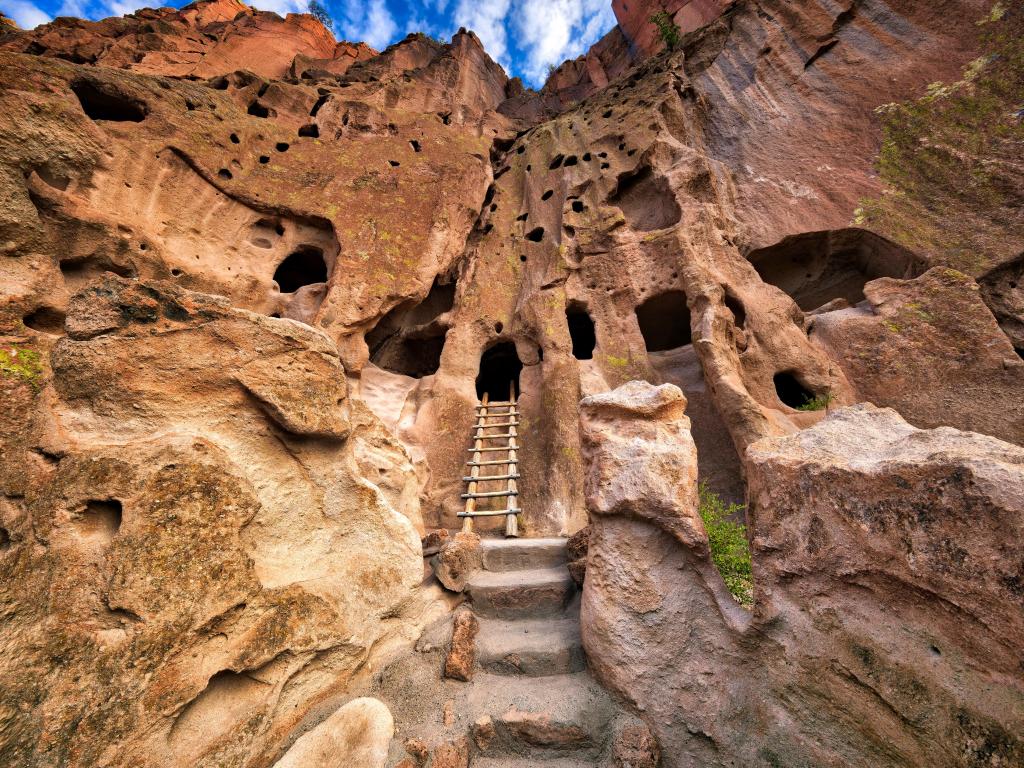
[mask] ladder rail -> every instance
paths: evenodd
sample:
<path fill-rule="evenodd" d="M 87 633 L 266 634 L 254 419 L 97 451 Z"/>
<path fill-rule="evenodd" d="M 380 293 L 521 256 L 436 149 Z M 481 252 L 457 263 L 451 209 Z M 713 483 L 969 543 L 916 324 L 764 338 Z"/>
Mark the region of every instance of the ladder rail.
<path fill-rule="evenodd" d="M 480 403 L 475 408 L 476 422 L 473 432 L 473 446 L 468 451 L 472 458 L 466 463 L 471 472 L 462 478 L 467 485 L 467 492 L 461 495 L 465 502 L 465 510 L 457 515 L 463 518 L 463 532 L 473 532 L 473 517 L 506 516 L 506 537 L 518 537 L 518 516 L 523 511 L 513 503 L 519 495 L 517 482 L 521 477 L 518 471 L 518 429 L 520 416 L 514 381 L 510 381 L 508 401 L 491 401 L 489 392 L 484 393 Z M 477 500 L 503 498 L 508 500 L 503 510 L 477 509 Z M 482 492 L 480 485 L 495 482 L 506 484 L 504 490 Z M 480 468 L 484 466 L 504 467 L 504 472 L 494 475 L 483 475 Z M 494 460 L 485 460 L 486 453 L 505 453 L 505 457 L 498 457 Z M 506 433 L 486 434 L 490 428 L 506 428 Z M 503 446 L 490 445 L 485 447 L 485 442 L 505 441 Z"/>

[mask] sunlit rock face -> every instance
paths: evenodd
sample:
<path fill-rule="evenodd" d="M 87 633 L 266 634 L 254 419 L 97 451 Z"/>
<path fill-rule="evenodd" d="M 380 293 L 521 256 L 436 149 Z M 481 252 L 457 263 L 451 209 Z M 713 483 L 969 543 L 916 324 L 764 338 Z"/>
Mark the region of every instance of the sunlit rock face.
<path fill-rule="evenodd" d="M 748 531 L 764 575 L 773 556 L 802 569 L 798 536 L 773 555 L 760 545 L 782 500 L 758 501 L 754 445 L 807 435 L 830 411 L 867 400 L 897 410 L 858 416 L 880 434 L 949 426 L 1022 445 L 1022 205 L 1014 148 L 1021 139 L 1011 54 L 990 45 L 1020 39 L 1021 11 L 976 0 L 834 4 L 680 2 L 666 6 L 684 34 L 676 51 L 663 51 L 647 2 L 614 5 L 619 25 L 535 92 L 507 76 L 468 30 L 443 43 L 415 34 L 379 53 L 360 43 L 338 43 L 312 16 L 266 14 L 230 0 L 217 0 L 97 22 L 62 19 L 28 32 L 0 26 L 0 449 L 0 583 L 7 621 L 0 672 L 13 702 L 3 715 L 0 754 L 11 765 L 269 765 L 346 700 L 348 686 L 428 614 L 418 539 L 431 528 L 458 528 L 476 403 L 519 394 L 519 525 L 524 536 L 573 535 L 593 518 L 595 499 L 615 497 L 613 472 L 588 492 L 594 453 L 580 433 L 581 403 L 637 382 L 626 409 L 640 407 L 642 383 L 678 386 L 689 424 L 663 422 L 688 467 L 661 480 L 690 490 L 658 514 L 612 515 L 591 535 L 593 558 L 651 557 L 675 612 L 647 636 L 672 657 L 679 616 L 706 609 L 700 621 L 749 674 L 766 666 L 769 702 L 787 699 L 781 658 L 813 659 L 794 684 L 837 691 L 888 678 L 769 620 L 770 593 L 791 583 L 763 581 L 752 621 L 787 651 L 750 650 L 744 615 L 723 614 L 710 571 L 681 590 L 674 558 L 706 564 L 689 502 L 694 481 L 751 508 Z M 891 763 L 921 758 L 927 736 L 954 755 L 959 736 L 982 746 L 1015 724 L 971 700 L 975 678 L 954 690 L 926 680 L 927 699 L 957 719 L 892 706 L 920 729 L 913 739 L 893 724 Z M 665 716 L 711 736 L 708 750 L 662 732 L 664 752 L 717 760 L 730 721 L 716 709 L 737 699 L 717 689 L 665 701 Z M 845 742 L 829 709 L 828 743 L 795 737 L 789 754 L 826 764 L 872 753 L 883 737 L 856 726 Z M 895 600 L 875 582 L 857 594 L 846 571 L 823 580 L 821 603 L 870 612 Z M 976 117 L 980 103 L 992 134 L 953 142 L 936 110 Z M 763 718 L 793 732 L 815 730 L 823 711 L 810 700 Z M 878 622 L 838 629 L 884 661 L 896 642 Z M 913 103 L 914 123 L 881 128 L 894 102 L 920 97 L 933 82 L 958 83 Z M 885 171 L 894 143 L 923 151 L 899 188 Z M 944 635 L 952 618 L 914 603 L 914 632 Z M 932 168 L 981 185 L 938 197 L 924 180 Z M 956 241 L 923 234 L 910 210 L 950 222 Z M 961 659 L 984 659 L 986 629 Z M 372 753 L 388 719 L 381 714 L 366 741 Z M 994 675 L 1020 680 L 992 651 Z M 505 525 L 500 517 L 476 527 L 486 537 Z"/>

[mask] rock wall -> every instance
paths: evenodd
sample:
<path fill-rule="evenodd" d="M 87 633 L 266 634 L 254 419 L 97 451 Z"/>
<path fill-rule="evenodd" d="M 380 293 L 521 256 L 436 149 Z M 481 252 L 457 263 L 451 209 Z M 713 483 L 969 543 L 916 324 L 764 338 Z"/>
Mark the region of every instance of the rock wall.
<path fill-rule="evenodd" d="M 588 508 L 593 517 L 581 614 L 584 644 L 594 673 L 641 711 L 662 744 L 664 765 L 1010 765 L 1022 760 L 1020 651 L 1021 563 L 1017 541 L 1024 487 L 1024 453 L 1020 448 L 985 436 L 944 428 L 926 432 L 907 425 L 894 411 L 862 406 L 839 410 L 819 425 L 793 436 L 759 441 L 748 450 L 749 509 L 756 601 L 750 615 L 733 602 L 708 557 L 708 540 L 696 511 L 696 460 L 679 391 L 630 383 L 609 394 L 585 399 L 581 405 Z"/>

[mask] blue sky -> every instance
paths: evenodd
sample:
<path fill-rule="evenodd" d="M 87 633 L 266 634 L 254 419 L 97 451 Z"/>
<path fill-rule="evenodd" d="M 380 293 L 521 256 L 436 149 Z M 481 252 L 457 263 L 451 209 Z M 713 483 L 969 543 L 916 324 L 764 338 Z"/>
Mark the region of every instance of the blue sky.
<path fill-rule="evenodd" d="M 335 20 L 335 35 L 341 39 L 366 42 L 379 50 L 416 30 L 448 40 L 461 25 L 474 30 L 480 37 L 490 55 L 514 75 L 519 75 L 530 85 L 539 86 L 546 78 L 548 67 L 582 54 L 616 24 L 609 0 L 425 0 L 418 2 L 403 0 L 326 0 L 325 4 Z M 0 0 L 0 9 L 24 28 L 31 28 L 58 15 L 96 19 L 129 13 L 141 7 L 160 5 L 158 0 Z M 256 0 L 252 5 L 260 9 L 284 13 L 305 11 L 306 0 Z M 181 7 L 189 0 L 167 0 L 166 4 Z"/>

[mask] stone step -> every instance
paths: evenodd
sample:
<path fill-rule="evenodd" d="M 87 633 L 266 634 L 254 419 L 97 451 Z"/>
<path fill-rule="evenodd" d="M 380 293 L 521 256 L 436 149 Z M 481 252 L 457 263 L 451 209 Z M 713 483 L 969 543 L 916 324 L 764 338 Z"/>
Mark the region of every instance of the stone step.
<path fill-rule="evenodd" d="M 522 538 L 520 539 L 482 539 L 481 544 L 484 569 L 491 571 L 506 571 L 530 569 L 547 568 L 565 564 L 567 560 L 566 549 L 567 538 Z"/>
<path fill-rule="evenodd" d="M 515 674 L 537 677 L 577 672 L 586 669 L 586 661 L 581 642 L 579 623 L 576 618 L 541 619 L 510 621 L 498 619 L 481 619 L 479 633 L 476 640 L 477 659 L 481 667 L 491 673 L 508 675 Z"/>
<path fill-rule="evenodd" d="M 560 614 L 575 593 L 576 587 L 566 567 L 557 567 L 510 571 L 477 571 L 470 577 L 466 590 L 478 616 L 488 618 L 517 619 L 550 617 Z"/>
<path fill-rule="evenodd" d="M 473 709 L 474 717 L 491 716 L 494 734 L 483 755 L 493 758 L 504 756 L 528 757 L 536 762 L 541 762 L 536 758 L 571 757 L 579 759 L 601 753 L 609 736 L 617 710 L 607 694 L 586 672 L 537 678 L 496 676 L 489 674 L 478 674 L 474 679 L 474 687 L 486 693 Z"/>
<path fill-rule="evenodd" d="M 532 756 L 502 755 L 497 756 L 478 755 L 471 759 L 471 768 L 595 768 L 594 759 L 586 756 L 576 757 L 555 757 L 547 758 Z"/>

